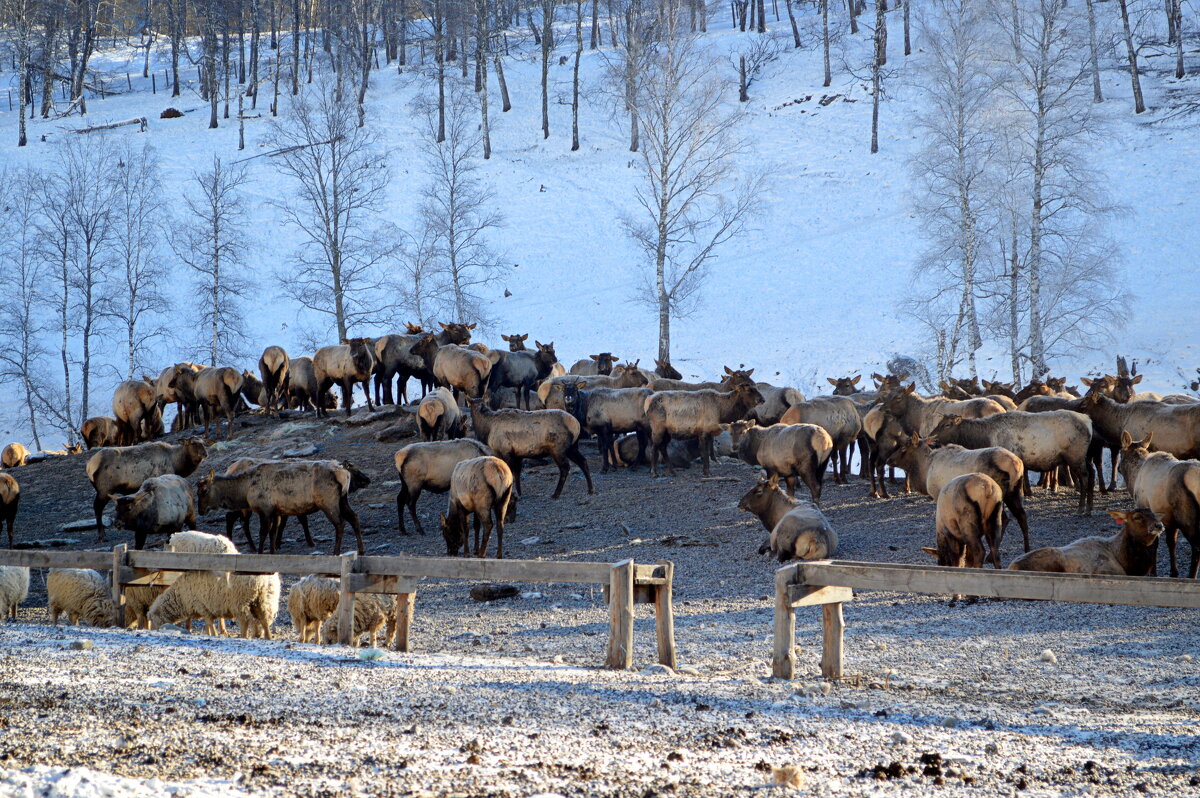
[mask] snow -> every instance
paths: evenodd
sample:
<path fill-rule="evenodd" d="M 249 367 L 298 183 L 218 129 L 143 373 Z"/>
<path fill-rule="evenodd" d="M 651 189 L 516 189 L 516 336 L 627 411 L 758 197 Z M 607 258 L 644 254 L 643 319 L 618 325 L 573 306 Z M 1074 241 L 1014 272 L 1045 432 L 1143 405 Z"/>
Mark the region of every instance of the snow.
<path fill-rule="evenodd" d="M 64 767 L 33 766 L 19 770 L 0 770 L 0 796 L 15 798 L 142 798 L 158 798 L 162 796 L 175 796 L 193 798 L 214 798 L 236 794 L 245 794 L 229 780 L 202 780 L 183 782 L 164 782 L 158 778 L 134 779 L 95 771 L 86 767 Z"/>
<path fill-rule="evenodd" d="M 918 144 L 906 123 L 922 100 L 912 84 L 911 59 L 904 59 L 898 18 L 890 38 L 891 60 L 898 68 L 882 110 L 880 154 L 869 154 L 870 97 L 865 83 L 835 69 L 833 86 L 823 90 L 820 49 L 786 50 L 772 72 L 754 85 L 741 130 L 751 144 L 743 164 L 766 169 L 772 180 L 753 234 L 726 246 L 714 262 L 700 308 L 673 325 L 673 360 L 686 377 L 710 377 L 725 365 L 748 364 L 765 380 L 823 393 L 828 376 L 877 371 L 896 352 L 920 355 L 930 349 L 920 328 L 897 312 L 923 241 L 909 199 L 908 156 Z M 493 158 L 482 169 L 507 222 L 490 240 L 512 271 L 490 290 L 488 311 L 500 321 L 483 339 L 497 344 L 499 333 L 525 332 L 542 341 L 554 340 L 560 359 L 568 364 L 597 350 L 650 362 L 657 346 L 656 314 L 632 300 L 641 275 L 638 252 L 622 230 L 621 219 L 634 212 L 635 156 L 627 151 L 627 121 L 603 86 L 607 51 L 583 53 L 582 150 L 570 153 L 570 66 L 551 60 L 551 138 L 540 136 L 539 62 L 532 44 L 516 33 L 505 68 L 514 108 L 499 114 L 498 92 L 492 91 Z M 1200 248 L 1200 211 L 1191 199 L 1200 192 L 1200 141 L 1190 120 L 1165 120 L 1167 97 L 1194 95 L 1196 80 L 1151 71 L 1142 76 L 1149 112 L 1134 117 L 1127 75 L 1113 62 L 1104 73 L 1106 133 L 1092 157 L 1127 213 L 1111 230 L 1124 256 L 1123 276 L 1133 295 L 1117 345 L 1052 363 L 1053 371 L 1072 377 L 1112 368 L 1114 350 L 1138 360 L 1145 390 L 1180 391 L 1198 364 L 1195 310 L 1199 283 L 1192 255 Z M 140 116 L 151 120 L 146 134 L 130 126 L 107 135 L 155 145 L 163 164 L 167 197 L 179 197 L 192 174 L 218 156 L 228 161 L 261 154 L 269 120 L 270 84 L 264 85 L 259 119 L 246 122 L 247 150 L 238 153 L 236 121 L 222 119 L 220 130 L 207 130 L 207 108 L 195 92 L 194 75 L 181 98 L 150 94 L 147 80 L 133 78 L 134 93 L 90 102 L 89 117 L 31 121 L 29 147 L 16 148 L 16 113 L 0 111 L 0 157 L 5 165 L 47 165 L 71 128 Z M 276 290 L 297 240 L 268 201 L 291 190 L 270 158 L 248 160 L 252 241 L 246 269 L 261 287 L 246 320 L 254 350 L 273 342 L 300 353 L 300 328 L 315 323 Z M 367 114 L 392 156 L 386 220 L 412 229 L 418 190 L 425 181 L 411 100 L 430 81 L 414 72 L 398 74 L 394 67 L 373 72 Z M 140 73 L 141 53 L 125 50 L 100 52 L 96 66 L 121 77 Z M 173 282 L 180 337 L 187 339 L 191 290 L 181 264 Z M 724 55 L 745 39 L 718 15 L 704 43 Z M 1007 377 L 1007 357 L 992 349 L 980 361 L 982 375 Z M 10 404 L 0 414 L 0 434 L 18 436 L 25 431 Z M 184 354 L 184 341 L 162 345 L 155 362 L 173 363 Z M 723 56 L 729 107 L 736 105 L 736 75 Z M 107 412 L 108 373 L 93 400 L 93 413 Z M 181 119 L 159 120 L 159 112 L 170 105 L 189 112 Z M 861 34 L 846 47 L 858 59 L 869 44 Z M 120 344 L 114 336 L 105 358 L 121 363 Z M 160 89 L 167 53 L 156 54 Z M 841 95 L 825 107 L 817 103 L 823 95 Z M 786 15 L 771 29 L 787 31 Z"/>

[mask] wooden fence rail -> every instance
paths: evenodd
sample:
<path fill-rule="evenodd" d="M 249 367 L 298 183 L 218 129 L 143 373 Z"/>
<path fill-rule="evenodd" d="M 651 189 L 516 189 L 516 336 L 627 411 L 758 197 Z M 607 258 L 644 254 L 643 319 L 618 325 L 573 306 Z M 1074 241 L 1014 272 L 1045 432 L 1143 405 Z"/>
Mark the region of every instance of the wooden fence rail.
<path fill-rule="evenodd" d="M 1082 575 L 842 561 L 816 561 L 791 564 L 776 570 L 776 584 L 772 670 L 775 677 L 790 679 L 795 677 L 795 608 L 803 606 L 823 606 L 823 636 L 822 675 L 828 679 L 841 679 L 844 624 L 842 604 L 853 599 L 853 589 L 938 594 L 958 594 L 985 597 L 1177 608 L 1200 608 L 1200 580 L 1185 579 Z"/>
<path fill-rule="evenodd" d="M 258 574 L 327 575 L 340 580 L 339 637 L 342 644 L 350 644 L 353 624 L 353 604 L 357 593 L 379 593 L 396 595 L 396 629 L 393 645 L 397 651 L 411 651 L 411 630 L 417 582 L 422 578 L 599 584 L 605 587 L 610 607 L 610 635 L 605 664 L 610 668 L 627 669 L 633 666 L 634 603 L 653 603 L 655 611 L 658 662 L 673 667 L 677 666 L 672 603 L 674 565 L 669 560 L 650 565 L 627 560 L 618 563 L 457 558 L 340 555 L 330 556 L 190 553 L 186 552 L 130 550 L 123 544 L 107 551 L 0 550 L 0 564 L 42 568 L 70 568 L 111 569 L 112 596 L 124 621 L 124 588 L 129 585 L 170 585 L 180 572 L 211 571 L 235 574 Z"/>

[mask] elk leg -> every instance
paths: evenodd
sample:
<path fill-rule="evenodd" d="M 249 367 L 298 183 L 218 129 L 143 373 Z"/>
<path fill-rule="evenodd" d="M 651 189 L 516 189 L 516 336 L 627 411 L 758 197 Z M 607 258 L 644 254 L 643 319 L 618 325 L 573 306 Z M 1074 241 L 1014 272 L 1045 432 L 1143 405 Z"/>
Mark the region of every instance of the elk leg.
<path fill-rule="evenodd" d="M 1078 511 L 1080 515 L 1091 515 L 1093 503 L 1093 491 L 1092 470 L 1090 465 L 1085 459 L 1083 463 L 1069 466 L 1078 488 L 1079 494 Z"/>
<path fill-rule="evenodd" d="M 349 520 L 356 537 L 357 551 L 360 556 L 365 555 L 365 547 L 359 519 L 356 513 L 349 504 L 348 498 L 344 496 L 340 500 L 339 513 L 341 518 Z"/>
<path fill-rule="evenodd" d="M 1019 490 L 1011 490 L 1004 498 L 1004 503 L 1018 523 L 1022 532 L 1025 552 L 1030 552 L 1030 546 L 1028 522 L 1022 499 Z"/>
<path fill-rule="evenodd" d="M 506 459 L 514 476 L 514 488 L 517 496 L 521 495 L 521 474 L 523 458 L 519 457 L 513 457 L 509 463 Z"/>
<path fill-rule="evenodd" d="M 791 498 L 795 498 L 796 486 L 796 477 L 793 473 L 784 478 L 788 494 Z"/>
<path fill-rule="evenodd" d="M 474 537 L 474 555 L 479 558 L 484 556 L 481 550 L 480 541 L 480 537 L 481 521 L 479 512 L 472 513 Z M 487 543 L 486 536 L 484 539 L 484 547 Z"/>
<path fill-rule="evenodd" d="M 1032 497 L 1032 492 L 1029 481 L 1028 471 L 1026 471 L 1022 477 L 1022 487 L 1023 493 L 1025 497 Z"/>
<path fill-rule="evenodd" d="M 596 429 L 596 436 L 598 440 L 601 460 L 601 474 L 608 473 L 610 465 L 612 441 L 612 434 L 609 428 L 607 426 Z"/>
<path fill-rule="evenodd" d="M 633 466 L 634 467 L 647 464 L 646 451 L 649 435 L 647 431 L 640 427 L 635 430 L 635 434 L 638 445 L 638 454 Z"/>
<path fill-rule="evenodd" d="M 711 436 L 703 433 L 700 437 L 700 447 L 702 462 L 702 470 L 703 476 L 710 476 L 710 470 Z"/>
<path fill-rule="evenodd" d="M 343 407 L 346 411 L 346 415 L 349 416 L 352 414 L 352 390 L 353 384 L 347 379 L 343 379 L 340 386 L 342 395 Z"/>
<path fill-rule="evenodd" d="M 1176 548 L 1178 529 L 1176 525 L 1172 522 L 1167 527 L 1165 534 L 1167 541 L 1170 569 L 1170 576 L 1174 578 L 1178 577 L 1178 573 L 1176 555 Z"/>
<path fill-rule="evenodd" d="M 374 408 L 370 388 L 370 378 L 369 378 L 361 383 L 366 400 L 369 412 L 373 412 Z"/>
<path fill-rule="evenodd" d="M 417 501 L 421 491 L 416 491 L 411 497 L 409 506 L 410 512 L 417 530 L 418 534 L 424 536 L 425 533 L 416 512 Z"/>
<path fill-rule="evenodd" d="M 569 466 L 565 458 L 562 455 L 554 454 L 553 459 L 559 470 L 559 476 L 555 491 L 552 495 L 552 499 L 559 499 L 569 472 Z"/>
<path fill-rule="evenodd" d="M 93 507 L 96 520 L 96 526 L 98 533 L 98 541 L 101 542 L 105 541 L 105 529 L 103 523 L 103 512 L 108 502 L 108 498 L 97 493 L 93 503 Z"/>
<path fill-rule="evenodd" d="M 586 459 L 578 449 L 578 445 L 576 442 L 567 450 L 566 454 L 567 458 L 576 464 L 583 471 L 587 485 L 589 495 L 595 494 L 594 487 L 589 467 L 587 463 Z"/>
<path fill-rule="evenodd" d="M 1191 561 L 1189 569 L 1189 578 L 1196 579 L 1198 574 L 1200 571 L 1200 545 L 1192 544 L 1191 549 Z"/>
<path fill-rule="evenodd" d="M 258 554 L 264 553 L 266 545 L 266 540 L 274 521 L 273 515 L 265 512 L 258 513 L 260 521 L 259 542 L 257 549 Z"/>
<path fill-rule="evenodd" d="M 1108 489 L 1114 492 L 1117 488 L 1117 482 L 1119 455 L 1119 447 L 1110 447 L 1111 474 L 1111 481 L 1109 482 Z M 1103 475 L 1101 473 L 1101 480 Z"/>
<path fill-rule="evenodd" d="M 305 538 L 306 545 L 310 547 L 315 547 L 315 541 L 312 536 L 309 526 L 307 515 L 301 515 L 299 519 Z"/>
<path fill-rule="evenodd" d="M 503 559 L 504 514 L 498 509 L 494 507 L 492 511 L 495 515 L 495 526 L 497 533 L 497 559 Z M 485 554 L 486 557 L 486 549 Z"/>

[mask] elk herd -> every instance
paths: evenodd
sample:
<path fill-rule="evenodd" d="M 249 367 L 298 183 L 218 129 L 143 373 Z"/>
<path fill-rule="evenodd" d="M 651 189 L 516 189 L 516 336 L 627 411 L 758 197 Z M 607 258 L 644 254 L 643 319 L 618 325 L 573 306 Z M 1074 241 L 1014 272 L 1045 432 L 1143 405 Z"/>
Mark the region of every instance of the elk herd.
<path fill-rule="evenodd" d="M 1138 394 L 1136 370 L 1082 380 L 1083 394 L 1052 378 L 1017 386 L 971 379 L 942 382 L 942 396 L 923 396 L 905 374 L 875 374 L 868 390 L 859 375 L 829 379 L 831 394 L 807 398 L 795 388 L 755 381 L 752 369 L 725 367 L 718 381 L 688 382 L 669 363 L 656 361 L 654 371 L 602 351 L 564 368 L 551 342 L 527 348 L 528 334 L 504 335 L 505 351 L 470 342 L 475 325 L 452 323 L 433 333 L 410 324 L 404 333 L 348 340 L 293 359 L 279 346 L 266 347 L 255 372 L 183 362 L 115 388 L 112 416 L 87 419 L 80 432 L 92 454 L 86 462 L 99 541 L 105 538 L 104 511 L 115 500 L 117 526 L 133 531 L 138 549 L 151 537 L 194 529 L 197 516 L 222 510 L 230 537 L 236 522 L 258 551 L 277 550 L 287 518 L 298 517 L 311 547 L 307 516 L 321 512 L 337 530 L 333 550 L 340 553 L 348 522 L 363 553 L 363 531 L 349 498 L 371 479 L 348 462 L 244 457 L 220 473 L 204 468 L 213 426 L 231 440 L 237 414 L 255 406 L 266 414 L 310 412 L 323 419 L 338 407 L 331 390 L 337 385 L 345 415 L 351 415 L 357 386 L 367 406 L 407 404 L 419 440 L 395 451 L 397 531 L 407 536 L 406 510 L 418 534 L 426 534 L 416 507 L 422 492 L 448 494 L 440 525 L 448 554 L 486 556 L 495 530 L 495 556 L 504 557 L 504 527 L 517 517 L 525 461 L 551 461 L 559 471 L 552 498 L 562 496 L 572 465 L 581 472 L 589 494 L 596 490 L 581 440 L 595 438 L 601 473 L 647 465 L 651 477 L 699 462 L 705 477 L 719 454 L 753 465 L 759 475 L 737 505 L 760 520 L 768 534 L 759 551 L 782 560 L 833 558 L 839 535 L 820 507 L 827 470 L 836 484 L 849 484 L 855 447 L 873 498 L 889 499 L 885 471 L 902 469 L 908 489 L 931 497 L 936 545 L 926 549 L 943 566 L 1000 567 L 1003 536 L 1010 516 L 1020 525 L 1025 554 L 1008 565 L 1013 569 L 1140 575 L 1155 573 L 1158 538 L 1165 537 L 1172 577 L 1178 575 L 1176 539 L 1181 532 L 1192 548 L 1187 576 L 1197 577 L 1200 551 L 1200 401 L 1191 396 Z M 1035 485 L 1047 489 L 1074 488 L 1079 514 L 1091 514 L 1094 491 L 1113 492 L 1120 472 L 1134 506 L 1113 514 L 1119 534 L 1035 551 L 1025 501 Z M 10 546 L 20 487 L 11 473 L 29 454 L 15 443 L 1 455 L 8 471 L 0 473 L 0 524 L 7 523 Z M 172 430 L 193 436 L 158 442 L 168 404 L 176 408 Z M 253 517 L 260 521 L 257 545 L 250 536 Z"/>

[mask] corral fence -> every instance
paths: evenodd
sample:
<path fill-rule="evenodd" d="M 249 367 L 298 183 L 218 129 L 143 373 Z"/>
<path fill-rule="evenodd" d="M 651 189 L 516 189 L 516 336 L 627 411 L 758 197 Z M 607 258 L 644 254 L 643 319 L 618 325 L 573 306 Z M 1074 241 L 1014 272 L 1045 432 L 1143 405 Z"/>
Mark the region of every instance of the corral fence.
<path fill-rule="evenodd" d="M 823 611 L 823 650 L 820 667 L 823 678 L 835 680 L 843 677 L 843 642 L 844 632 L 843 603 L 853 599 L 853 589 L 932 594 L 954 594 L 983 597 L 1175 608 L 1200 608 L 1200 580 L 1171 578 L 1084 575 L 843 561 L 816 561 L 790 564 L 776 571 L 772 671 L 775 678 L 794 679 L 796 668 L 795 639 L 795 609 L 806 606 L 821 606 Z"/>
<path fill-rule="evenodd" d="M 633 668 L 634 604 L 653 603 L 655 612 L 658 661 L 673 668 L 677 665 L 672 600 L 674 563 L 639 564 L 630 559 L 614 563 L 530 560 L 496 560 L 465 558 L 333 555 L 210 554 L 166 551 L 130 550 L 123 544 L 107 551 L 0 550 L 0 564 L 41 568 L 82 568 L 111 571 L 112 596 L 124 623 L 124 587 L 132 585 L 170 585 L 182 572 L 203 571 L 250 575 L 261 574 L 321 575 L 337 577 L 340 581 L 339 636 L 341 644 L 351 643 L 355 594 L 395 594 L 396 627 L 393 648 L 409 653 L 417 584 L 421 578 L 523 582 L 599 584 L 605 587 L 610 609 L 610 632 L 605 665 L 613 669 Z"/>

